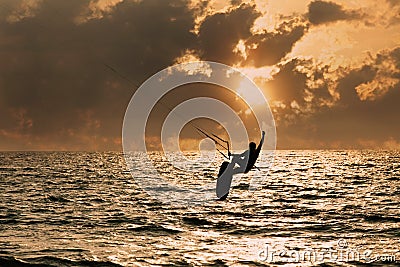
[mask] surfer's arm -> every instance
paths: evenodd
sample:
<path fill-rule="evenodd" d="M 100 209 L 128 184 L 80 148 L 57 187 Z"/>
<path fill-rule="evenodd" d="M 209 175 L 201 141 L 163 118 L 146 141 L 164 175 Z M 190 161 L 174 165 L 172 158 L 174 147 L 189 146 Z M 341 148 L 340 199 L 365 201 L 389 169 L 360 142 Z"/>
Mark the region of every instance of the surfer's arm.
<path fill-rule="evenodd" d="M 263 143 L 264 143 L 265 135 L 265 131 L 262 131 L 262 136 L 259 144 L 257 148 L 257 150 L 260 150 Z"/>

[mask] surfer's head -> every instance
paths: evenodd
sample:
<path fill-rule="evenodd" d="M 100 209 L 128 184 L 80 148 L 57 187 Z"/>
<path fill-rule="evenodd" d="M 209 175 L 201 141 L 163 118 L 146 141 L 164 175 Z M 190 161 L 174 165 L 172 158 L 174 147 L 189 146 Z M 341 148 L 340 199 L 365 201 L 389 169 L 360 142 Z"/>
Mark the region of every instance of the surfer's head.
<path fill-rule="evenodd" d="M 256 144 L 254 142 L 250 142 L 249 144 L 249 148 L 252 152 L 253 151 L 256 149 Z"/>

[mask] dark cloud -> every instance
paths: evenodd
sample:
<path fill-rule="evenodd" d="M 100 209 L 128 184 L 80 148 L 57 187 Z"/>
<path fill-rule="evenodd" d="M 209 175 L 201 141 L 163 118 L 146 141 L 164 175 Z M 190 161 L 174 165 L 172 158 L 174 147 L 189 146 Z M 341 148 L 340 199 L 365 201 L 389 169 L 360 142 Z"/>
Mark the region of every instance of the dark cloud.
<path fill-rule="evenodd" d="M 386 0 L 391 6 L 395 6 L 400 5 L 400 1 L 396 0 Z"/>
<path fill-rule="evenodd" d="M 326 65 L 319 65 L 308 59 L 300 59 L 296 58 L 279 65 L 279 71 L 268 81 L 261 84 L 266 94 L 270 99 L 277 124 L 278 130 L 283 129 L 288 125 L 296 124 L 297 121 L 314 113 L 332 104 L 335 100 L 334 96 L 330 93 L 331 81 L 327 78 L 325 78 L 325 74 L 329 72 L 329 67 Z"/>
<path fill-rule="evenodd" d="M 333 2 L 327 1 L 321 1 L 317 0 L 319 1 L 314 1 L 309 4 L 308 9 L 308 18 L 311 23 L 316 25 L 328 23 L 343 20 L 353 20 L 362 18 L 364 15 L 360 11 L 356 10 L 346 10 L 340 5 Z"/>
<path fill-rule="evenodd" d="M 395 26 L 400 24 L 400 4 L 397 8 L 397 10 L 395 10 L 395 14 L 389 19 L 388 25 L 389 27 L 391 26 Z"/>
<path fill-rule="evenodd" d="M 307 30 L 307 25 L 296 19 L 284 22 L 273 32 L 267 32 L 253 36 L 245 44 L 250 47 L 256 46 L 256 49 L 249 49 L 248 54 L 247 63 L 252 63 L 255 67 L 266 66 L 271 66 L 280 62 L 292 49 L 295 43 L 303 37 Z"/>
<path fill-rule="evenodd" d="M 394 72 L 394 77 L 400 79 L 400 75 L 399 77 L 400 71 L 400 47 L 397 47 L 390 52 L 388 57 L 392 59 L 394 64 L 394 66 L 397 71 L 398 72 Z M 385 59 L 385 56 L 379 55 L 376 62 L 377 64 L 381 64 L 384 63 Z"/>
<path fill-rule="evenodd" d="M 217 13 L 211 16 L 207 17 L 201 25 L 199 32 L 200 52 L 202 59 L 207 60 L 221 62 L 228 64 L 232 64 L 236 62 L 240 59 L 240 56 L 233 51 L 240 39 L 246 40 L 252 35 L 250 30 L 254 23 L 255 19 L 262 15 L 252 6 L 242 4 L 240 7 L 234 9 L 227 13 Z"/>
<path fill-rule="evenodd" d="M 346 76 L 339 80 L 337 90 L 340 95 L 340 102 L 346 105 L 351 105 L 351 104 L 359 101 L 359 96 L 356 90 L 356 86 L 367 83 L 373 80 L 376 74 L 376 70 L 373 66 L 365 65 L 359 69 L 351 70 Z"/>
<path fill-rule="evenodd" d="M 163 1 L 152 0 L 138 2 L 126 1 L 115 6 L 112 12 L 101 19 L 95 19 L 77 25 L 76 20 L 90 1 L 44 1 L 33 17 L 23 19 L 14 23 L 10 23 L 3 19 L 0 26 L 1 46 L 0 55 L 1 59 L 0 94 L 3 118 L 0 122 L 0 129 L 6 130 L 4 142 L 21 142 L 21 147 L 25 146 L 26 141 L 21 136 L 22 132 L 15 117 L 16 110 L 24 110 L 24 116 L 32 121 L 32 127 L 23 131 L 31 140 L 36 138 L 37 146 L 33 143 L 33 148 L 47 143 L 49 147 L 57 146 L 60 142 L 67 145 L 70 141 L 72 148 L 84 149 L 90 145 L 85 144 L 86 139 L 79 140 L 80 136 L 102 136 L 104 143 L 119 137 L 124 110 L 134 90 L 133 86 L 125 82 L 105 67 L 105 63 L 115 66 L 125 75 L 138 83 L 160 70 L 172 64 L 176 57 L 180 56 L 184 50 L 193 48 L 196 44 L 196 35 L 190 32 L 194 25 L 193 13 L 186 7 L 186 2 L 177 0 Z M 99 146 L 103 145 L 99 138 Z"/>
<path fill-rule="evenodd" d="M 304 75 L 295 70 L 297 66 L 309 66 L 310 62 L 300 61 L 292 61 L 285 65 L 276 76 L 267 86 L 271 86 L 271 98 L 286 102 L 286 107 L 275 107 L 279 135 L 278 144 L 279 148 L 309 148 L 313 149 L 320 148 L 397 148 L 390 146 L 393 140 L 400 140 L 400 125 L 397 121 L 400 113 L 400 72 L 398 68 L 400 61 L 400 47 L 389 51 L 384 51 L 376 56 L 373 62 L 364 65 L 358 68 L 337 71 L 341 76 L 335 79 L 323 78 L 329 72 L 329 68 L 314 68 L 313 74 L 306 70 Z M 374 86 L 370 83 L 377 80 L 380 92 L 372 99 L 362 100 L 356 88 L 362 85 Z M 300 102 L 301 110 L 308 110 L 305 114 L 301 112 L 296 112 L 296 108 L 292 107 L 287 103 L 294 100 L 298 101 L 303 97 L 311 94 L 315 97 L 311 100 Z M 283 83 L 279 85 L 279 80 L 283 81 L 284 79 L 291 80 L 288 88 L 282 87 L 287 91 L 279 92 Z M 327 89 L 334 84 L 334 91 L 339 94 L 338 98 L 332 97 Z M 310 81 L 321 78 L 314 89 L 310 87 Z M 375 94 L 375 90 L 370 93 Z"/>
<path fill-rule="evenodd" d="M 374 142 L 375 148 L 385 148 L 381 145 L 386 141 L 391 139 L 400 140 L 400 125 L 397 123 L 400 110 L 398 103 L 400 99 L 399 82 L 396 87 L 390 88 L 389 92 L 379 99 L 372 101 L 353 100 L 352 102 L 348 102 L 346 106 L 338 105 L 333 108 L 328 109 L 324 109 L 307 119 L 308 123 L 315 126 L 315 131 L 310 133 L 310 139 L 318 140 L 325 145 L 330 144 L 334 144 L 338 148 L 342 147 L 353 148 L 368 147 L 362 142 L 370 141 Z"/>
<path fill-rule="evenodd" d="M 304 97 L 306 96 L 306 92 L 307 86 L 306 87 L 307 78 L 306 74 L 296 69 L 298 65 L 305 63 L 298 59 L 295 59 L 281 66 L 279 72 L 273 76 L 273 78 L 266 85 L 267 90 L 267 94 L 274 100 L 279 101 L 288 106 L 290 106 L 291 102 L 295 101 L 300 104 L 304 104 Z"/>
<path fill-rule="evenodd" d="M 44 0 L 31 14 L 19 17 L 12 21 L 7 18 L 17 9 L 19 4 L 10 5 L 8 12 L 3 12 L 0 24 L 1 47 L 0 78 L 0 109 L 3 118 L 0 122 L 1 147 L 15 149 L 19 147 L 33 149 L 51 148 L 80 149 L 120 149 L 118 142 L 125 108 L 135 90 L 134 86 L 107 68 L 105 64 L 113 66 L 124 76 L 139 84 L 158 71 L 174 63 L 176 59 L 187 51 L 196 51 L 204 59 L 220 61 L 229 64 L 234 63 L 238 57 L 231 51 L 240 39 L 248 39 L 251 35 L 250 30 L 256 18 L 260 15 L 253 6 L 243 5 L 233 8 L 226 13 L 218 13 L 207 17 L 200 27 L 199 35 L 193 34 L 197 9 L 189 9 L 187 1 L 175 0 L 122 1 L 107 12 L 97 13 L 95 18 L 88 7 L 90 1 L 57 1 Z M 206 5 L 202 4 L 199 8 L 204 9 Z"/>
<path fill-rule="evenodd" d="M 253 35 L 251 29 L 255 21 L 261 14 L 252 6 L 243 4 L 225 13 L 217 13 L 206 18 L 201 25 L 199 33 L 199 47 L 201 59 L 222 62 L 228 64 L 235 64 L 241 61 L 243 65 L 253 65 L 257 67 L 269 65 L 270 66 L 279 63 L 292 49 L 295 43 L 303 37 L 309 27 L 302 19 L 298 18 L 291 19 L 283 22 L 272 32 L 266 32 Z M 247 59 L 243 59 L 241 54 L 234 50 L 241 39 L 247 49 L 248 54 Z"/>

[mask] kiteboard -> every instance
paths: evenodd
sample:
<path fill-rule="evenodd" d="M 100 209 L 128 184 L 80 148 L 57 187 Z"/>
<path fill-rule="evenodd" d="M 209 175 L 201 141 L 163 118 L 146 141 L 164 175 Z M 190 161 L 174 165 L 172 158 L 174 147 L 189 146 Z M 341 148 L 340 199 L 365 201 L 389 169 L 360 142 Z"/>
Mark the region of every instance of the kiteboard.
<path fill-rule="evenodd" d="M 218 175 L 217 183 L 216 188 L 216 194 L 218 199 L 221 200 L 225 200 L 229 193 L 229 191 L 233 177 L 233 171 L 226 170 L 230 164 L 229 162 L 225 161 L 221 164 L 221 166 Z"/>

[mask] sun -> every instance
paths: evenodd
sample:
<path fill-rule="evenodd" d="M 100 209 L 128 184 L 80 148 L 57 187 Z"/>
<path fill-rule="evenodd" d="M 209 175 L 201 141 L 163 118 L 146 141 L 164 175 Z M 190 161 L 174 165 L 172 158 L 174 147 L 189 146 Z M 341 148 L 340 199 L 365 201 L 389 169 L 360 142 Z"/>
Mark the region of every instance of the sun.
<path fill-rule="evenodd" d="M 265 98 L 260 97 L 260 95 L 255 93 L 253 88 L 251 91 L 251 87 L 255 88 L 254 87 L 254 85 L 250 85 L 248 81 L 247 83 L 245 78 L 239 84 L 239 85 L 236 90 L 236 94 L 240 97 L 244 99 L 250 107 L 254 107 L 256 106 L 265 104 L 267 98 L 260 88 L 260 90 L 263 94 Z"/>

